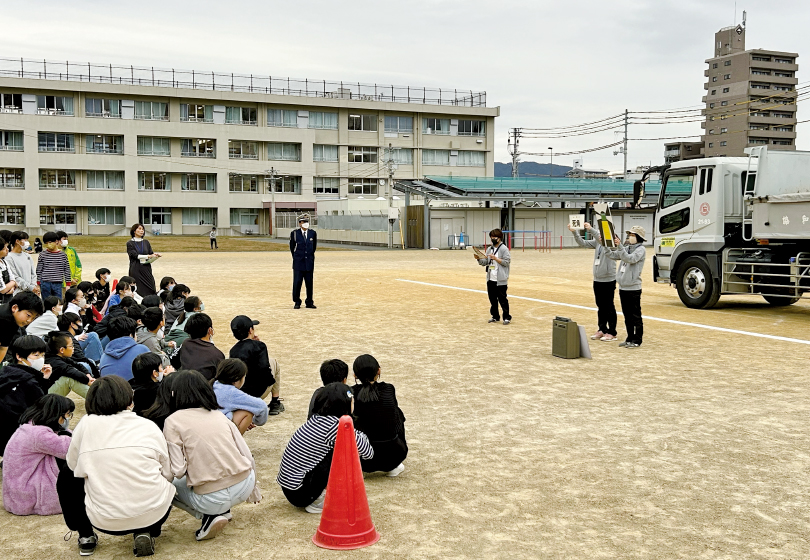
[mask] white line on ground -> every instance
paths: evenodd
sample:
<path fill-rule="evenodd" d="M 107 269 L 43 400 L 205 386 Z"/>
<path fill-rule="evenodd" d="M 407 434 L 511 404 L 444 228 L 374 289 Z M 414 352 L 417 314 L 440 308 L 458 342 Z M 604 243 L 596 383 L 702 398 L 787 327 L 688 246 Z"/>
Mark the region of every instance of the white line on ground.
<path fill-rule="evenodd" d="M 669 319 L 643 315 L 643 319 L 651 321 L 655 321 L 710 330 L 755 337 L 779 341 L 810 345 L 810 340 L 799 339 L 732 329 L 703 324 L 680 321 Z M 538 299 L 529 297 L 511 295 L 507 296 L 511 299 L 517 299 L 552 305 L 592 311 L 597 311 L 596 307 L 591 307 L 573 304 Z M 487 291 L 432 283 L 403 279 L 396 279 L 399 281 L 428 286 L 482 294 L 487 294 Z M 619 311 L 618 315 L 623 315 Z"/>

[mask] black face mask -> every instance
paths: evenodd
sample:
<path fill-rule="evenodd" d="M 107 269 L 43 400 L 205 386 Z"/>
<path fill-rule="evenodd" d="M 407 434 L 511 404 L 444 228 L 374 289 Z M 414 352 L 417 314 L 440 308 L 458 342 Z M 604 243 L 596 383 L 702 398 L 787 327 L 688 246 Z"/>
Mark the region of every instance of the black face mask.
<path fill-rule="evenodd" d="M 493 246 L 494 246 L 498 244 L 499 240 L 498 238 L 491 238 L 491 242 Z"/>

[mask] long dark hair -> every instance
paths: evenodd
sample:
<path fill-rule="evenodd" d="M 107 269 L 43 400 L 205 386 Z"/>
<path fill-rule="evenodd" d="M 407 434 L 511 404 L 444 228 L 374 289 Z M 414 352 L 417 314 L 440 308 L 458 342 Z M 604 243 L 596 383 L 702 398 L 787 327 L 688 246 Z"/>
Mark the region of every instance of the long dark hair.
<path fill-rule="evenodd" d="M 200 306 L 201 301 L 199 297 L 195 296 L 190 296 L 184 299 L 184 309 L 178 317 L 176 321 L 177 323 L 182 324 L 186 319 L 186 314 L 193 312 L 196 308 Z"/>
<path fill-rule="evenodd" d="M 363 386 L 358 393 L 357 398 L 359 402 L 369 402 L 379 400 L 377 386 L 374 381 L 380 368 L 379 364 L 375 358 L 367 353 L 356 358 L 353 364 L 353 371 L 356 378 Z"/>
<path fill-rule="evenodd" d="M 56 394 L 47 394 L 40 398 L 31 406 L 25 410 L 19 419 L 20 426 L 29 422 L 35 425 L 47 426 L 56 432 L 63 430 L 59 423 L 59 418 L 75 411 L 75 403 L 69 398 Z"/>
<path fill-rule="evenodd" d="M 173 395 L 170 401 L 170 409 L 172 413 L 182 409 L 202 408 L 211 411 L 217 411 L 220 407 L 213 389 L 206 378 L 196 370 L 182 370 L 172 374 L 172 391 Z"/>
<path fill-rule="evenodd" d="M 175 376 L 183 369 L 171 375 L 165 376 L 159 384 L 157 391 L 155 400 L 151 407 L 143 412 L 143 416 L 162 426 L 161 422 L 172 413 L 171 407 L 173 394 L 172 387 Z"/>
<path fill-rule="evenodd" d="M 346 385 L 339 382 L 335 382 L 324 386 L 315 399 L 313 406 L 314 413 L 320 416 L 334 416 L 339 418 L 345 415 L 351 415 L 351 404 L 353 396 L 350 388 Z"/>
<path fill-rule="evenodd" d="M 235 358 L 229 358 L 221 361 L 217 367 L 216 374 L 214 378 L 209 382 L 212 386 L 216 380 L 222 384 L 233 385 L 248 374 L 248 369 L 246 365 L 241 359 Z"/>

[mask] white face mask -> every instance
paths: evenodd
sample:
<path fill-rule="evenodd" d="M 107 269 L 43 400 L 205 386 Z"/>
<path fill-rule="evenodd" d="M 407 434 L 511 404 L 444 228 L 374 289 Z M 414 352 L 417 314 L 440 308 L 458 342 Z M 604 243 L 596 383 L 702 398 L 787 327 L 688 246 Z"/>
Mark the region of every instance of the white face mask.
<path fill-rule="evenodd" d="M 164 376 L 164 372 L 159 370 L 158 372 L 157 381 L 157 382 L 161 382 L 163 380 Z"/>
<path fill-rule="evenodd" d="M 25 240 L 24 239 L 22 247 L 24 251 L 30 247 L 30 245 L 29 241 Z"/>
<path fill-rule="evenodd" d="M 45 364 L 45 357 L 41 357 L 34 360 L 30 360 L 29 363 L 30 367 L 40 372 L 42 368 Z"/>
<path fill-rule="evenodd" d="M 172 291 L 175 286 L 174 284 L 171 284 L 166 287 L 167 292 L 168 291 Z"/>
<path fill-rule="evenodd" d="M 87 302 L 85 298 L 82 298 L 77 300 L 77 303 L 79 307 L 83 307 L 85 306 Z"/>
<path fill-rule="evenodd" d="M 61 315 L 63 310 L 63 307 L 61 306 L 56 306 L 54 309 L 55 314 L 57 315 Z"/>
<path fill-rule="evenodd" d="M 303 222 L 301 225 L 302 228 L 304 229 L 308 229 L 309 225 L 309 222 Z"/>
<path fill-rule="evenodd" d="M 164 338 L 165 329 L 166 328 L 162 327 L 156 332 L 157 337 L 162 338 Z"/>
<path fill-rule="evenodd" d="M 109 282 L 110 278 L 110 275 L 108 274 L 106 275 L 104 275 L 103 278 L 105 282 Z"/>
<path fill-rule="evenodd" d="M 60 425 L 64 431 L 69 429 L 70 420 L 66 418 L 65 418 L 64 422 L 60 423 Z"/>
<path fill-rule="evenodd" d="M 68 245 L 68 240 L 66 239 L 61 241 L 61 246 L 63 247 L 67 247 Z"/>

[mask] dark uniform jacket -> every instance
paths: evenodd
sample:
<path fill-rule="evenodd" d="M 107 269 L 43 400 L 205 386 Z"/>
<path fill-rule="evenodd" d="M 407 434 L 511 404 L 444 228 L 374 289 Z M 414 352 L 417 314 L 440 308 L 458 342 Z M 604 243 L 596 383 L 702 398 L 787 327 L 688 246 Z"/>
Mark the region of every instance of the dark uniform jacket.
<path fill-rule="evenodd" d="M 308 271 L 314 270 L 314 256 L 317 246 L 317 233 L 313 230 L 308 228 L 306 239 L 304 237 L 301 228 L 291 231 L 290 240 L 290 249 L 293 259 L 293 270 Z"/>

